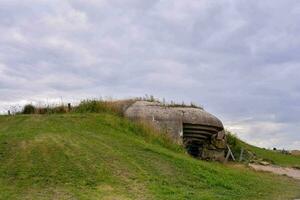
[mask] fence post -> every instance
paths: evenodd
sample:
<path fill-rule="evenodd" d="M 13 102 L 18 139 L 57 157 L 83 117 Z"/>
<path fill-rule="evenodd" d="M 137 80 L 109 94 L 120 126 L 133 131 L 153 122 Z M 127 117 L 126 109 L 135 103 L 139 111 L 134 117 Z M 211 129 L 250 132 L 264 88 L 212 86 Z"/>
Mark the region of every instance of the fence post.
<path fill-rule="evenodd" d="M 244 150 L 245 149 L 241 148 L 241 153 L 240 154 L 239 161 L 240 163 L 243 159 L 243 154 Z"/>
<path fill-rule="evenodd" d="M 235 160 L 235 158 L 229 146 L 230 145 L 227 145 L 228 151 L 228 152 L 225 159 L 225 163 L 226 163 L 231 155 L 232 158 L 234 162 Z"/>
<path fill-rule="evenodd" d="M 71 110 L 71 103 L 68 103 L 68 112 L 72 111 Z"/>

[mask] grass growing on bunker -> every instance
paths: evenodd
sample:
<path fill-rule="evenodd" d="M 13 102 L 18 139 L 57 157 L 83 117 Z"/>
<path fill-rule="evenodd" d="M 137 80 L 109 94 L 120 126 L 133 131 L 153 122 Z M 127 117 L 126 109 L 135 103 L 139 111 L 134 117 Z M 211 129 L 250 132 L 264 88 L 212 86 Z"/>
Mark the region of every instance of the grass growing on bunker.
<path fill-rule="evenodd" d="M 78 103 L 71 105 L 71 103 L 66 103 L 68 104 L 62 102 L 57 104 L 41 104 L 43 103 L 35 104 L 27 104 L 23 106 L 12 106 L 8 113 L 15 114 L 55 114 L 76 113 L 110 113 L 119 115 L 123 117 L 124 110 L 137 101 L 145 101 L 154 103 L 158 103 L 162 106 L 167 107 L 186 107 L 202 109 L 204 108 L 192 102 L 189 104 L 184 103 L 186 102 L 177 103 L 173 101 L 168 102 L 164 99 L 161 101 L 152 95 L 147 95 L 144 97 L 139 97 L 120 100 L 114 100 L 110 98 L 107 100 L 101 98 L 97 99 L 89 99 L 83 100 Z"/>
<path fill-rule="evenodd" d="M 115 114 L 107 113 L 91 114 L 73 114 L 33 115 L 0 116 L 0 199 L 151 199 L 260 199 L 290 199 L 300 197 L 299 183 L 291 179 L 270 174 L 253 172 L 247 168 L 195 160 L 166 140 L 158 137 L 147 131 L 146 128 L 131 122 Z"/>

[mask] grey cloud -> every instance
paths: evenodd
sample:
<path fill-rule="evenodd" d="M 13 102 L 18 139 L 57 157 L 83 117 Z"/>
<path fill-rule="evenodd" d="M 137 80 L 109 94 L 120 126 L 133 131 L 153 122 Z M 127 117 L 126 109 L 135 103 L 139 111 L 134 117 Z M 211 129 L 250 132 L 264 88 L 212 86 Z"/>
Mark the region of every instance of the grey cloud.
<path fill-rule="evenodd" d="M 0 105 L 19 102 L 58 99 L 62 96 L 67 100 L 103 96 L 112 96 L 118 98 L 143 95 L 147 93 L 180 101 L 195 101 L 220 117 L 230 127 L 243 127 L 240 136 L 253 143 L 264 146 L 281 145 L 291 148 L 299 148 L 300 137 L 296 134 L 299 129 L 300 95 L 300 83 L 298 79 L 300 72 L 300 40 L 298 36 L 300 32 L 300 4 L 297 0 L 240 1 L 196 1 L 192 0 L 182 1 L 135 0 L 89 1 L 78 0 L 72 1 L 28 0 L 24 1 L 2 0 L 0 6 Z M 278 137 L 278 141 L 268 140 L 271 135 Z M 253 119 L 245 122 L 239 120 L 245 118 Z M 271 129 L 273 125 L 279 129 Z"/>

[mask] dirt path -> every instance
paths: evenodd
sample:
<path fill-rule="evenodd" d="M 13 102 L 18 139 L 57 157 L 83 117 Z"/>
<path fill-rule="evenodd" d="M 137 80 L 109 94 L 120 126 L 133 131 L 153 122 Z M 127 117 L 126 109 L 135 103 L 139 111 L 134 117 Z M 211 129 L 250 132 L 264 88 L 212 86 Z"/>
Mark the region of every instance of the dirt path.
<path fill-rule="evenodd" d="M 249 164 L 250 167 L 258 171 L 266 171 L 281 175 L 287 175 L 288 177 L 292 177 L 292 178 L 300 180 L 300 170 L 295 169 L 291 168 L 277 167 L 279 166 L 267 165 L 267 166 L 255 164 Z"/>

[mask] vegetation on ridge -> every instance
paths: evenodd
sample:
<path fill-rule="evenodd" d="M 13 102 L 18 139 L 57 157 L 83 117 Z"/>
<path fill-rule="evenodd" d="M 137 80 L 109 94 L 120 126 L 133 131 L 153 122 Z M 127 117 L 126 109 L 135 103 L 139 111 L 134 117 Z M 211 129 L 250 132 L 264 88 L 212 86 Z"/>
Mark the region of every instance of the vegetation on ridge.
<path fill-rule="evenodd" d="M 187 107 L 203 109 L 203 107 L 199 106 L 192 102 L 189 104 L 183 103 L 185 102 L 180 103 L 176 103 L 173 101 L 169 102 L 169 103 L 164 100 L 162 101 L 158 100 L 151 95 L 144 97 L 136 98 L 120 100 L 114 100 L 92 99 L 83 100 L 77 105 L 70 105 L 62 103 L 57 105 L 40 105 L 28 104 L 22 107 L 21 110 L 16 110 L 16 108 L 12 109 L 14 111 L 9 113 L 16 114 L 51 114 L 74 113 L 95 113 L 106 112 L 115 113 L 121 116 L 123 115 L 123 111 L 129 106 L 135 102 L 141 100 L 150 102 L 154 102 L 161 103 L 162 106 L 169 107 Z"/>

